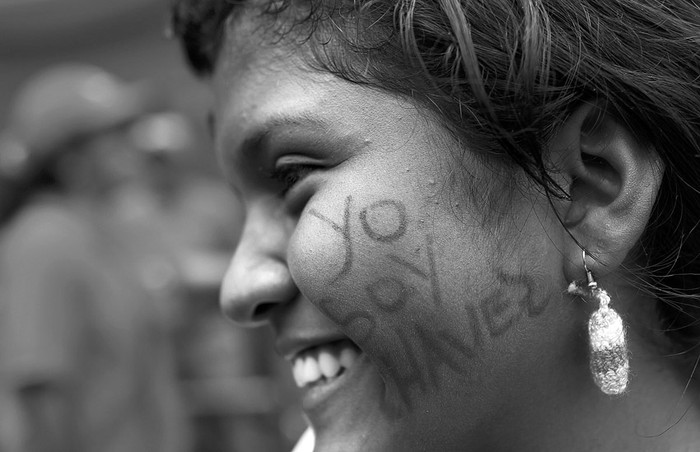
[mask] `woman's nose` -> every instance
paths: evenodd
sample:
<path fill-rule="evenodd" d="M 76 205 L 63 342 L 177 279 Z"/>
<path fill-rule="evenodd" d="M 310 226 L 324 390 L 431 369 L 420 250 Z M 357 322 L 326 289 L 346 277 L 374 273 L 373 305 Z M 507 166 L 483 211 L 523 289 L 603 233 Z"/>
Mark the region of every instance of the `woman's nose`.
<path fill-rule="evenodd" d="M 224 277 L 220 301 L 222 309 L 228 317 L 244 326 L 257 326 L 267 322 L 274 311 L 284 304 L 293 300 L 299 292 L 292 279 L 285 260 L 287 238 L 285 233 L 258 223 L 262 227 L 246 224 L 241 240 Z"/>

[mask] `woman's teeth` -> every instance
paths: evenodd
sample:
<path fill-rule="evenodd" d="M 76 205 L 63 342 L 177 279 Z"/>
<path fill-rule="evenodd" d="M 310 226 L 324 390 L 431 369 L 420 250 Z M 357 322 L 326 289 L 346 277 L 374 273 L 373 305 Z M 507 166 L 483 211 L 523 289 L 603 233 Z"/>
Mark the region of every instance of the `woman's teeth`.
<path fill-rule="evenodd" d="M 319 346 L 305 351 L 296 356 L 293 360 L 293 377 L 298 387 L 303 387 L 321 382 L 325 382 L 340 375 L 355 362 L 360 353 L 353 344 L 344 342 Z"/>

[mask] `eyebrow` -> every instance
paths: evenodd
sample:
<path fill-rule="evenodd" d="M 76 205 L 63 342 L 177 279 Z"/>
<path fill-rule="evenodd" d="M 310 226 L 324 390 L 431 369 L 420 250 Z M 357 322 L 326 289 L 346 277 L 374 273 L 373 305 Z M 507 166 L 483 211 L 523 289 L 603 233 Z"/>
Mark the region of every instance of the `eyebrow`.
<path fill-rule="evenodd" d="M 316 131 L 324 135 L 331 135 L 337 139 L 337 131 L 325 120 L 308 112 L 297 112 L 292 114 L 286 113 L 281 113 L 271 116 L 259 125 L 254 128 L 244 139 L 241 144 L 240 155 L 245 158 L 252 158 L 262 145 L 270 139 L 273 133 L 279 133 L 285 130 L 289 130 L 302 128 Z"/>
<path fill-rule="evenodd" d="M 219 154 L 219 161 L 227 173 L 231 168 L 252 167 L 248 165 L 278 147 L 283 147 L 286 152 L 293 153 L 297 152 L 314 154 L 320 158 L 341 161 L 348 158 L 345 150 L 352 148 L 357 150 L 365 148 L 369 142 L 363 138 L 364 133 L 351 123 L 346 124 L 330 121 L 314 110 L 305 110 L 301 109 L 274 113 L 262 118 L 245 130 L 241 131 L 241 135 L 226 137 L 225 127 L 218 129 L 218 134 L 223 136 L 224 141 L 235 144 Z"/>

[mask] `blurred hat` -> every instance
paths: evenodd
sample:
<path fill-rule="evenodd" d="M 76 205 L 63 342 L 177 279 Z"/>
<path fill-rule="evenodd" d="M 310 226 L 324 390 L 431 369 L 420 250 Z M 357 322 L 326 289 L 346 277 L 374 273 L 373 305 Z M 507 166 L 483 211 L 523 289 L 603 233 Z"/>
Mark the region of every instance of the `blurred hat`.
<path fill-rule="evenodd" d="M 42 71 L 32 77 L 21 87 L 10 109 L 8 128 L 0 134 L 0 173 L 22 173 L 22 168 L 43 161 L 54 151 L 60 149 L 73 140 L 113 128 L 132 120 L 147 111 L 153 102 L 152 88 L 143 83 L 127 84 L 101 68 L 86 64 L 61 64 Z"/>

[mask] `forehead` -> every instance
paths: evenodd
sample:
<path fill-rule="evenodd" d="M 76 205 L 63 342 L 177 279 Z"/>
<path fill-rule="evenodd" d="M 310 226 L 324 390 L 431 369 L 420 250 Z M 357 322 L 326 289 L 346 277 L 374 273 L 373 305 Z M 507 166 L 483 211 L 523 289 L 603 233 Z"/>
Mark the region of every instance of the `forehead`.
<path fill-rule="evenodd" d="M 391 150 L 400 144 L 395 132 L 400 128 L 403 139 L 418 133 L 420 140 L 430 140 L 435 130 L 434 121 L 428 121 L 424 111 L 405 98 L 379 89 L 351 83 L 326 71 L 311 69 L 302 53 L 305 49 L 278 42 L 253 22 L 244 23 L 239 20 L 240 27 L 231 27 L 220 56 L 219 64 L 213 78 L 215 127 L 214 138 L 217 153 L 225 173 L 242 166 L 251 155 L 240 151 L 248 149 L 248 143 L 257 143 L 253 138 L 270 131 L 277 141 L 289 136 L 294 143 L 299 142 L 298 135 L 305 135 L 304 144 L 327 140 L 330 136 L 335 144 L 323 146 L 330 153 L 335 152 L 345 144 L 352 143 L 354 148 L 363 148 L 371 141 L 373 148 Z"/>
<path fill-rule="evenodd" d="M 291 36 L 283 36 L 280 23 L 286 17 L 267 14 L 251 6 L 243 6 L 228 18 L 224 27 L 224 35 L 217 66 L 212 81 L 218 96 L 213 100 L 219 105 L 222 100 L 220 93 L 227 91 L 239 91 L 243 94 L 248 89 L 260 91 L 262 83 L 274 83 L 276 87 L 284 77 L 285 72 L 292 67 L 299 69 L 307 66 L 302 62 L 301 53 L 306 50 L 300 45 L 293 45 Z"/>
<path fill-rule="evenodd" d="M 456 143 L 437 114 L 404 95 L 366 84 L 352 83 L 333 73 L 319 68 L 324 66 L 315 60 L 307 24 L 299 21 L 299 10 L 286 10 L 280 14 L 266 14 L 255 8 L 241 9 L 227 24 L 217 67 L 212 78 L 214 93 L 215 145 L 220 158 L 228 158 L 252 132 L 280 121 L 288 125 L 298 119 L 301 124 L 322 124 L 350 135 L 381 137 L 381 142 L 395 136 L 396 129 L 404 129 L 404 137 L 411 136 L 420 130 L 426 140 L 436 140 L 453 150 Z M 396 143 L 383 143 L 385 148 L 392 148 Z"/>
<path fill-rule="evenodd" d="M 224 122 L 231 126 L 234 121 L 243 128 L 247 127 L 246 121 L 254 122 L 279 112 L 289 115 L 308 116 L 311 111 L 317 116 L 325 116 L 332 120 L 348 100 L 350 84 L 326 71 L 311 68 L 309 63 L 312 59 L 309 40 L 304 38 L 304 31 L 297 18 L 300 10 L 291 8 L 279 14 L 262 13 L 258 7 L 243 8 L 230 18 L 226 25 L 223 43 L 212 82 L 215 93 L 214 103 L 217 126 Z M 347 111 L 341 116 L 346 117 L 352 112 Z M 368 95 L 364 95 L 367 101 L 371 101 Z M 364 90 L 355 90 L 355 94 Z"/>
<path fill-rule="evenodd" d="M 247 2 L 233 9 L 223 26 L 223 45 L 221 46 L 220 57 L 233 57 L 243 58 L 262 53 L 259 50 L 270 51 L 276 49 L 296 53 L 302 50 L 299 39 L 303 34 L 306 23 L 300 15 L 301 9 L 297 6 L 291 6 L 279 12 L 272 11 L 267 5 L 274 2 L 267 0 Z"/>
<path fill-rule="evenodd" d="M 403 126 L 414 128 L 419 119 L 425 127 L 425 122 L 417 107 L 398 96 L 372 88 L 350 83 L 328 72 L 311 69 L 299 55 L 290 50 L 270 44 L 256 45 L 256 40 L 242 33 L 239 40 L 230 39 L 228 48 L 224 51 L 213 81 L 215 100 L 215 139 L 219 153 L 235 151 L 242 140 L 261 129 L 303 129 L 313 134 L 340 132 L 344 135 L 362 136 L 369 132 L 383 130 L 378 135 L 389 136 L 397 126 L 395 120 L 397 116 L 404 116 Z"/>

